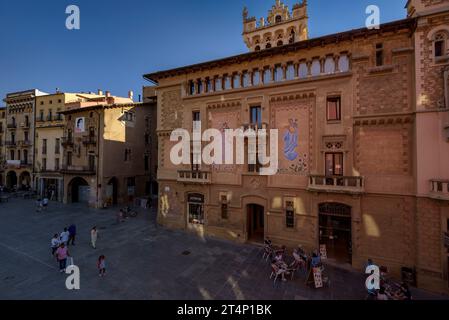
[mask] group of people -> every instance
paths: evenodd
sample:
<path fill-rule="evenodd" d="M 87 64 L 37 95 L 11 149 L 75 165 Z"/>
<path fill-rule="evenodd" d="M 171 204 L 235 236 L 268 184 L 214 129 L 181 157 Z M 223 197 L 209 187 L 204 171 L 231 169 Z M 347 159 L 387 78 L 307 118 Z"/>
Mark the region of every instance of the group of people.
<path fill-rule="evenodd" d="M 38 198 L 36 201 L 36 212 L 42 212 L 43 210 L 47 210 L 49 202 L 49 199 L 46 197 L 42 198 Z"/>
<path fill-rule="evenodd" d="M 412 300 L 412 295 L 409 286 L 406 282 L 396 283 L 391 280 L 387 279 L 387 275 L 388 271 L 385 267 L 381 267 L 380 270 L 381 271 L 380 278 L 380 289 L 378 290 L 373 289 L 368 291 L 368 295 L 366 299 L 371 300 Z M 366 266 L 367 267 L 374 265 L 373 259 L 368 259 Z"/>
<path fill-rule="evenodd" d="M 75 246 L 75 241 L 77 233 L 76 225 L 72 224 L 64 229 L 60 234 L 55 234 L 51 240 L 51 254 L 55 257 L 59 264 L 59 269 L 60 273 L 64 273 L 66 271 L 68 258 L 71 258 L 73 264 L 73 259 L 68 249 L 69 245 Z M 97 262 L 97 267 L 99 271 L 99 276 L 102 277 L 106 275 L 106 259 L 104 255 L 100 255 Z M 95 225 L 91 230 L 90 234 L 91 236 L 91 245 L 93 249 L 96 249 L 96 245 L 98 237 L 98 231 Z"/>

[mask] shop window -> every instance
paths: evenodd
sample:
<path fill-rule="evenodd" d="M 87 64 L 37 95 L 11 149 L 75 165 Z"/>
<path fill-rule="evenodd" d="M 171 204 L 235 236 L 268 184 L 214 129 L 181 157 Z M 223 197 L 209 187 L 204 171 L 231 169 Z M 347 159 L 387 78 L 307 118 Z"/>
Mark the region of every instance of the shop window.
<path fill-rule="evenodd" d="M 384 55 L 383 44 L 379 43 L 381 44 L 376 44 L 376 66 L 383 66 L 384 64 Z"/>
<path fill-rule="evenodd" d="M 294 219 L 295 215 L 294 204 L 292 201 L 287 201 L 286 204 L 286 227 L 289 228 L 293 228 L 295 227 L 295 223 Z"/>
<path fill-rule="evenodd" d="M 228 218 L 228 202 L 227 197 L 226 195 L 222 195 L 221 198 L 221 218 L 225 220 L 229 219 Z"/>
<path fill-rule="evenodd" d="M 327 121 L 341 121 L 341 97 L 328 97 L 327 100 Z"/>
<path fill-rule="evenodd" d="M 204 196 L 200 194 L 189 194 L 188 197 L 188 220 L 190 224 L 204 225 Z"/>

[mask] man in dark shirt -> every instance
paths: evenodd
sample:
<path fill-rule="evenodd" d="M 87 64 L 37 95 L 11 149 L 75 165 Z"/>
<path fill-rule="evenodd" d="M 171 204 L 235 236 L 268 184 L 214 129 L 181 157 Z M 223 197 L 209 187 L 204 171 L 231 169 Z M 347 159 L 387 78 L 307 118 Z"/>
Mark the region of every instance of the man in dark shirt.
<path fill-rule="evenodd" d="M 69 239 L 67 245 L 70 245 L 70 243 L 73 245 L 75 245 L 76 230 L 76 226 L 73 224 L 68 228 L 69 234 Z"/>

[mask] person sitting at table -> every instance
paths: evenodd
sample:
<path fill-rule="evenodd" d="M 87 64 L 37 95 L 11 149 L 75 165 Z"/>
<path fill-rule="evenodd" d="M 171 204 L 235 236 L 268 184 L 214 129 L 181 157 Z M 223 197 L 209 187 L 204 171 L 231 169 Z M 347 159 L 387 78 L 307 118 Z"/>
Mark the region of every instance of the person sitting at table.
<path fill-rule="evenodd" d="M 376 300 L 380 300 L 384 301 L 389 300 L 388 297 L 385 292 L 385 288 L 383 287 L 382 286 L 377 294 Z"/>
<path fill-rule="evenodd" d="M 412 297 L 410 289 L 407 283 L 403 282 L 400 286 L 400 290 L 402 294 L 405 298 L 405 300 L 412 300 Z"/>
<path fill-rule="evenodd" d="M 319 267 L 321 264 L 321 258 L 319 254 L 315 251 L 314 251 L 312 255 L 312 259 L 311 264 L 313 268 Z"/>

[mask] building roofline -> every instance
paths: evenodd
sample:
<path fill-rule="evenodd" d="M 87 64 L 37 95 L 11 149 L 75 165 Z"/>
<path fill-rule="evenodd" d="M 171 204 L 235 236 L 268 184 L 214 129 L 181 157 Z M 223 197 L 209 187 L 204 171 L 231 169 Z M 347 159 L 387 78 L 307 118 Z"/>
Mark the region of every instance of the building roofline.
<path fill-rule="evenodd" d="M 414 29 L 416 25 L 416 19 L 411 18 L 404 19 L 382 24 L 379 29 L 373 29 L 361 28 L 343 32 L 310 39 L 282 46 L 255 52 L 251 52 L 196 64 L 181 67 L 152 73 L 144 74 L 143 77 L 144 79 L 157 84 L 160 79 L 213 68 L 235 63 L 239 63 L 252 60 L 290 52 L 308 48 L 315 47 L 337 42 L 352 40 L 357 37 L 369 36 L 381 33 L 406 29 Z"/>
<path fill-rule="evenodd" d="M 66 115 L 67 114 L 73 114 L 83 112 L 96 110 L 101 109 L 126 108 L 124 107 L 145 107 L 153 105 L 153 103 L 149 102 L 141 103 L 143 102 L 136 102 L 134 103 L 128 103 L 106 104 L 101 104 L 92 106 L 84 107 L 80 107 L 68 110 L 66 110 L 58 112 L 60 114 Z"/>

